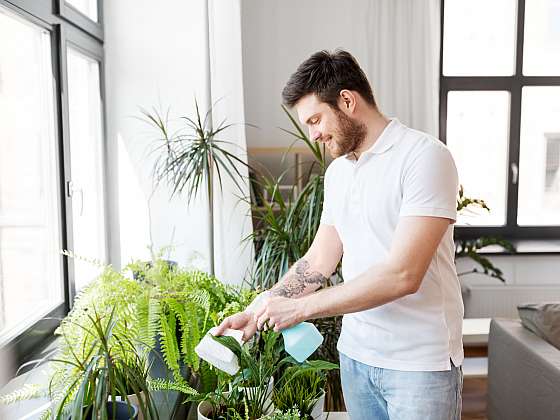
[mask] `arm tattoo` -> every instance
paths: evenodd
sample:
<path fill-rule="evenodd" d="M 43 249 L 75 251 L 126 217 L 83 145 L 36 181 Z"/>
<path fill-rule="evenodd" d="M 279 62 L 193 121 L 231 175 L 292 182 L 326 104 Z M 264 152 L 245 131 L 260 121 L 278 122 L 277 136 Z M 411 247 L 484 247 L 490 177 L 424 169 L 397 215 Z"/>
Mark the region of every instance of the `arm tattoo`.
<path fill-rule="evenodd" d="M 292 298 L 300 296 L 309 285 L 317 285 L 321 286 L 326 284 L 327 278 L 317 271 L 309 271 L 310 267 L 309 262 L 304 259 L 300 259 L 295 265 L 286 275 L 283 280 L 273 287 L 270 291 L 272 295 Z"/>

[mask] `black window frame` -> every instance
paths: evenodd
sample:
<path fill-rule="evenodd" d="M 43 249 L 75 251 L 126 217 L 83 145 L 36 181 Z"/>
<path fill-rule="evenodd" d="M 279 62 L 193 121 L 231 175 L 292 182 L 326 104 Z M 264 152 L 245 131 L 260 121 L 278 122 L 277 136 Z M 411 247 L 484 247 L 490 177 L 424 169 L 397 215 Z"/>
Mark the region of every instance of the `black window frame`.
<path fill-rule="evenodd" d="M 98 0 L 99 22 L 95 22 L 71 7 L 62 0 L 0 0 L 0 5 L 7 8 L 21 17 L 51 32 L 51 52 L 54 96 L 55 128 L 55 138 L 58 151 L 56 165 L 58 181 L 57 195 L 60 210 L 59 217 L 61 244 L 63 249 L 73 249 L 72 214 L 72 199 L 69 193 L 69 186 L 71 181 L 70 160 L 70 145 L 67 67 L 67 45 L 71 45 L 82 53 L 99 61 L 102 129 L 103 185 L 105 204 L 105 220 L 108 221 L 107 184 L 107 149 L 105 93 L 105 72 L 103 18 L 103 0 Z M 30 360 L 54 339 L 54 332 L 61 320 L 71 309 L 75 294 L 74 268 L 72 259 L 60 256 L 64 302 L 53 308 L 49 314 L 32 325 L 5 344 L 3 348 L 13 359 L 16 367 Z M 109 251 L 110 233 L 107 228 L 105 248 Z"/>
<path fill-rule="evenodd" d="M 517 0 L 516 38 L 515 59 L 515 72 L 513 76 L 447 76 L 443 74 L 444 16 L 445 0 L 442 0 L 441 7 L 440 34 L 440 75 L 439 136 L 441 141 L 446 143 L 447 113 L 447 97 L 449 91 L 506 91 L 510 93 L 510 106 L 508 142 L 508 159 L 506 179 L 507 183 L 506 222 L 505 226 L 457 226 L 455 230 L 457 239 L 472 239 L 482 236 L 502 237 L 511 240 L 547 240 L 560 238 L 560 226 L 521 226 L 517 225 L 518 199 L 518 177 L 511 176 L 514 167 L 519 168 L 520 133 L 522 88 L 526 86 L 560 86 L 560 76 L 526 76 L 522 74 L 523 58 L 525 11 L 525 0 Z"/>

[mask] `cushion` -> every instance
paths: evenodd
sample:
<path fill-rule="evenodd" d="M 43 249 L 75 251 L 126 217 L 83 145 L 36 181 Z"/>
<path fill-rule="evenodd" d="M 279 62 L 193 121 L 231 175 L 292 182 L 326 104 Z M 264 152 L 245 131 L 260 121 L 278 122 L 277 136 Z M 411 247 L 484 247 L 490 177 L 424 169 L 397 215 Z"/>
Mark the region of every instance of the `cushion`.
<path fill-rule="evenodd" d="M 518 305 L 517 309 L 523 326 L 542 338 L 560 350 L 560 302 L 554 303 L 530 303 Z"/>

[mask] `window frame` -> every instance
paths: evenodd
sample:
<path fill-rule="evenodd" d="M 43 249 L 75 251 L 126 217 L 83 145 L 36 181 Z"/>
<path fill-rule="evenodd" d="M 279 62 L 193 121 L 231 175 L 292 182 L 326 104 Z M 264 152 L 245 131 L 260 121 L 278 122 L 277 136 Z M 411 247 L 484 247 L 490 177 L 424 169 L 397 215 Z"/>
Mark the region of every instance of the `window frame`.
<path fill-rule="evenodd" d="M 55 127 L 54 134 L 58 149 L 56 165 L 56 174 L 58 178 L 57 195 L 60 209 L 59 220 L 61 243 L 62 249 L 73 249 L 72 218 L 72 203 L 68 188 L 71 179 L 70 164 L 70 143 L 67 70 L 66 65 L 68 44 L 99 62 L 102 129 L 102 185 L 105 203 L 104 208 L 106 224 L 109 222 L 107 183 L 107 143 L 105 93 L 105 69 L 103 36 L 90 25 L 78 19 L 72 19 L 61 15 L 59 7 L 64 0 L 37 1 L 33 0 L 0 0 L 0 6 L 4 6 L 21 17 L 51 32 L 51 51 L 53 79 Z M 54 339 L 54 331 L 71 309 L 75 295 L 74 278 L 74 268 L 72 259 L 60 256 L 64 302 L 51 310 L 48 315 L 39 320 L 7 342 L 4 347 L 12 356 L 17 367 L 30 360 Z M 105 239 L 106 253 L 109 257 L 110 230 L 107 229 Z M 101 21 L 103 0 L 98 0 Z"/>
<path fill-rule="evenodd" d="M 507 188 L 506 215 L 506 222 L 504 226 L 456 226 L 455 230 L 457 239 L 473 239 L 482 236 L 497 236 L 512 240 L 540 239 L 560 239 L 560 226 L 521 226 L 517 225 L 518 199 L 518 182 L 511 176 L 514 166 L 519 168 L 520 133 L 522 90 L 524 86 L 560 86 L 560 76 L 524 76 L 522 72 L 523 58 L 525 11 L 525 0 L 517 0 L 516 38 L 515 59 L 515 72 L 513 76 L 447 76 L 443 74 L 444 12 L 446 0 L 442 0 L 440 22 L 440 70 L 439 137 L 442 142 L 446 144 L 447 126 L 447 97 L 449 91 L 506 91 L 510 93 L 510 108 L 508 141 Z"/>

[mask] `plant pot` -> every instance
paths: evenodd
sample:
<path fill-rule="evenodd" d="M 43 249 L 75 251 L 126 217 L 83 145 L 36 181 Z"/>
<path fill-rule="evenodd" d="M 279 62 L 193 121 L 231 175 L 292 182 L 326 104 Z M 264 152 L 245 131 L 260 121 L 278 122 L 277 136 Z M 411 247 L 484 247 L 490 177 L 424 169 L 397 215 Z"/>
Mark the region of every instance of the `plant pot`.
<path fill-rule="evenodd" d="M 212 406 L 208 401 L 203 401 L 199 403 L 197 410 L 197 415 L 198 420 L 212 420 Z M 261 419 L 265 419 L 270 415 L 273 413 L 274 409 L 271 405 L 265 412 L 264 416 L 259 418 Z"/>
<path fill-rule="evenodd" d="M 138 409 L 136 405 L 121 401 L 108 401 L 106 406 L 107 410 L 107 415 L 109 420 L 138 420 Z M 90 420 L 98 417 L 91 411 L 84 417 L 84 420 Z M 115 416 L 114 418 L 112 417 L 113 413 L 113 405 L 117 405 Z"/>
<path fill-rule="evenodd" d="M 266 394 L 265 406 L 269 406 L 273 405 L 271 400 L 274 383 L 274 378 L 270 377 Z M 239 386 L 239 389 L 245 391 L 245 392 L 247 396 L 248 400 L 253 400 L 254 397 L 259 395 L 258 387 L 245 387 Z"/>
<path fill-rule="evenodd" d="M 322 391 L 321 395 L 320 396 L 314 405 L 312 409 L 311 415 L 313 419 L 314 420 L 323 420 L 324 416 L 325 395 L 325 391 Z"/>
<path fill-rule="evenodd" d="M 142 391 L 139 395 L 133 394 L 127 395 L 129 403 L 134 406 L 137 407 L 138 414 L 137 415 L 137 419 L 140 420 L 144 420 L 144 417 L 140 407 L 141 407 L 141 405 L 139 399 L 146 405 L 146 398 L 144 392 Z M 128 404 L 126 400 L 119 396 L 117 396 L 115 401 L 120 401 L 126 403 L 124 404 Z"/>
<path fill-rule="evenodd" d="M 113 412 L 113 405 L 117 405 L 116 412 L 116 416 L 113 420 L 138 420 L 138 410 L 137 406 L 131 403 L 120 401 L 108 401 L 107 404 L 107 411 L 110 419 Z"/>

